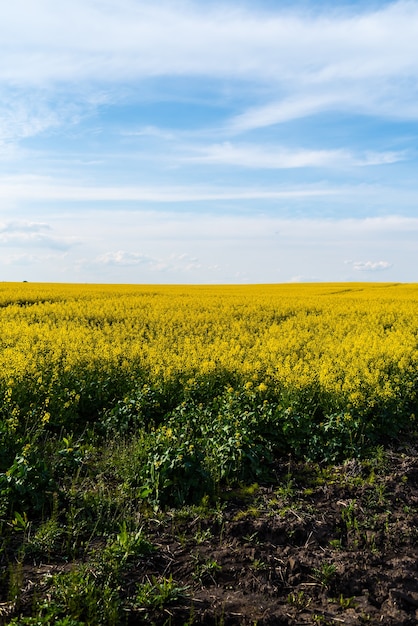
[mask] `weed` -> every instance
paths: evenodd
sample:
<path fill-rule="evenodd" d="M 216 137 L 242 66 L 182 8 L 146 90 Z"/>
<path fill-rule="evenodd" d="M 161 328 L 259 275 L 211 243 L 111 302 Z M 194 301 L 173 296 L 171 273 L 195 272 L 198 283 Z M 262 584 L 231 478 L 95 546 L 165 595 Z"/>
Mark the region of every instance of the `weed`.
<path fill-rule="evenodd" d="M 62 549 L 65 538 L 65 530 L 55 518 L 51 518 L 45 520 L 33 534 L 29 537 L 24 551 L 34 557 L 43 557 L 47 556 L 49 558 L 54 554 L 62 554 Z"/>
<path fill-rule="evenodd" d="M 295 491 L 294 482 L 292 478 L 288 476 L 284 484 L 279 487 L 276 491 L 277 495 L 282 499 L 285 501 L 287 501 L 293 498 L 295 494 Z"/>
<path fill-rule="evenodd" d="M 152 553 L 155 549 L 153 545 L 145 538 L 142 528 L 135 531 L 129 531 L 125 519 L 120 526 L 119 532 L 114 539 L 109 540 L 103 554 L 104 559 L 110 559 L 122 565 L 127 561 L 131 559 Z"/>
<path fill-rule="evenodd" d="M 201 584 L 205 584 L 209 582 L 216 584 L 216 577 L 218 573 L 222 570 L 222 566 L 214 559 L 209 559 L 204 562 L 200 562 L 197 555 L 195 570 L 193 576 L 195 579 L 199 580 Z"/>
<path fill-rule="evenodd" d="M 260 543 L 258 536 L 258 531 L 255 531 L 254 533 L 246 535 L 243 535 L 243 540 L 247 542 L 248 543 L 256 545 Z"/>
<path fill-rule="evenodd" d="M 334 626 L 334 620 L 331 621 L 327 619 L 324 615 L 315 613 L 312 616 L 312 621 L 314 624 L 318 624 L 322 626 Z"/>
<path fill-rule="evenodd" d="M 341 609 L 345 610 L 351 608 L 355 608 L 356 604 L 355 599 L 354 597 L 346 597 L 342 595 L 341 593 L 338 599 L 338 603 Z"/>
<path fill-rule="evenodd" d="M 187 587 L 177 585 L 170 574 L 169 578 L 163 577 L 161 578 L 153 577 L 145 582 L 138 585 L 133 606 L 138 609 L 155 609 L 160 610 L 187 597 Z"/>
<path fill-rule="evenodd" d="M 333 564 L 323 563 L 320 568 L 313 569 L 313 578 L 323 587 L 328 589 L 336 574 L 336 566 Z"/>
<path fill-rule="evenodd" d="M 211 529 L 207 527 L 206 531 L 199 528 L 195 533 L 193 536 L 194 541 L 199 545 L 209 540 L 213 537 L 213 533 Z"/>
<path fill-rule="evenodd" d="M 251 563 L 251 568 L 255 571 L 264 571 L 268 569 L 268 565 L 263 561 L 259 559 L 253 559 Z"/>
<path fill-rule="evenodd" d="M 342 528 L 343 533 L 348 546 L 355 548 L 357 547 L 360 537 L 360 526 L 359 521 L 357 516 L 356 505 L 356 501 L 352 500 L 345 506 L 343 508 L 341 512 Z"/>
<path fill-rule="evenodd" d="M 56 619 L 61 619 L 68 617 L 91 624 L 102 624 L 108 626 L 113 626 L 117 624 L 121 606 L 121 602 L 118 591 L 111 578 L 100 579 L 92 568 L 86 565 L 81 565 L 66 573 L 62 573 L 52 577 L 49 583 L 48 595 L 46 600 L 39 602 L 37 607 L 38 613 L 42 618 L 48 619 L 54 624 Z"/>
<path fill-rule="evenodd" d="M 308 596 L 304 591 L 298 591 L 296 592 L 292 592 L 288 595 L 287 600 L 290 605 L 294 607 L 299 611 L 302 611 L 309 607 L 312 601 L 312 598 Z"/>
<path fill-rule="evenodd" d="M 238 521 L 242 519 L 252 518 L 254 519 L 260 517 L 261 513 L 261 509 L 255 506 L 251 506 L 247 508 L 247 509 L 239 511 L 238 512 L 234 517 L 235 521 Z"/>
<path fill-rule="evenodd" d="M 47 615 L 47 616 L 13 618 L 9 623 L 8 626 L 51 626 L 51 616 Z M 67 616 L 68 617 L 58 618 L 53 621 L 54 626 L 85 626 L 85 622 L 80 621 Z"/>

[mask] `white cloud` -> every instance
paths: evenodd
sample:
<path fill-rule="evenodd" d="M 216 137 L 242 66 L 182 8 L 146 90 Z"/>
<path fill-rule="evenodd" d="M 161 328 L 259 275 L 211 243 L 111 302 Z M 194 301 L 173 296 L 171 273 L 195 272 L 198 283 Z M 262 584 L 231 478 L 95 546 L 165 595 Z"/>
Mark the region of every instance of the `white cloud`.
<path fill-rule="evenodd" d="M 402 161 L 408 158 L 407 154 L 404 152 L 379 152 L 367 151 L 364 155 L 357 160 L 357 165 L 365 166 L 374 165 L 381 165 L 390 164 Z"/>
<path fill-rule="evenodd" d="M 2 263 L 12 266 L 32 267 L 35 265 L 42 266 L 46 264 L 59 266 L 65 259 L 65 254 L 36 254 L 23 253 L 19 254 L 15 254 L 5 255 L 1 257 Z"/>
<path fill-rule="evenodd" d="M 344 108 L 348 103 L 352 103 L 353 95 L 344 90 L 330 93 L 312 94 L 308 90 L 290 97 L 272 101 L 266 104 L 250 107 L 244 112 L 237 115 L 231 119 L 228 125 L 228 129 L 232 132 L 241 132 L 261 128 L 312 115 L 322 111 Z"/>
<path fill-rule="evenodd" d="M 61 251 L 21 240 L 15 247 L 0 245 L 0 260 L 3 264 L 2 280 L 34 280 L 75 282 L 182 283 L 287 282 L 291 280 L 314 281 L 369 280 L 372 274 L 379 279 L 416 282 L 418 219 L 401 217 L 345 219 L 286 219 L 264 214 L 217 214 L 192 210 L 140 211 L 108 211 L 91 209 L 80 213 L 76 220 L 73 213 L 56 213 L 49 222 L 50 231 L 41 231 L 37 234 L 54 234 L 54 238 L 72 241 L 78 239 L 78 244 Z M 34 261 L 33 272 L 27 262 L 31 257 Z"/>
<path fill-rule="evenodd" d="M 252 241 L 269 241 L 275 246 L 291 246 L 295 240 L 303 242 L 324 242 L 329 246 L 349 245 L 353 242 L 375 240 L 386 246 L 388 240 L 410 236 L 415 244 L 415 239 L 418 234 L 418 219 L 399 216 L 336 219 L 306 218 L 291 219 L 269 214 L 251 214 L 231 213 L 214 214 L 208 211 L 160 210 L 156 211 L 122 210 L 116 212 L 100 210 L 83 212 L 78 221 L 71 215 L 57 215 L 52 221 L 54 232 L 65 233 L 71 239 L 80 230 L 85 233 L 83 240 L 88 246 L 106 244 L 105 260 L 122 260 L 127 252 L 138 254 L 138 259 L 161 260 L 161 255 L 155 252 L 160 244 L 166 248 L 177 243 L 181 244 L 182 250 L 164 255 L 166 260 L 170 254 L 175 254 L 177 259 L 185 259 L 189 262 L 200 261 L 199 246 L 209 239 L 215 243 L 237 241 L 244 244 Z M 125 242 L 125 246 L 108 246 L 111 241 Z M 193 244 L 193 252 L 188 251 L 185 242 Z"/>
<path fill-rule="evenodd" d="M 386 261 L 353 261 L 355 262 L 350 262 L 354 270 L 357 271 L 373 272 L 386 270 L 392 267 L 392 264 Z"/>
<path fill-rule="evenodd" d="M 363 166 L 393 163 L 404 159 L 406 154 L 398 152 L 370 152 L 357 156 L 346 150 L 316 150 L 277 148 L 273 149 L 255 145 L 234 145 L 229 142 L 224 142 L 195 150 L 201 153 L 193 157 L 186 157 L 185 161 L 198 163 L 231 165 L 261 169 L 265 168 L 278 169 L 285 169 L 307 167 L 322 167 L 335 168 L 353 166 Z"/>
<path fill-rule="evenodd" d="M 396 119 L 414 120 L 418 119 L 418 105 L 417 101 L 418 91 L 416 85 L 418 77 L 418 63 L 417 72 L 411 81 L 399 79 L 386 79 L 378 75 L 363 81 L 358 77 L 350 82 L 337 80 L 323 85 L 315 85 L 305 84 L 301 81 L 296 84 L 291 96 L 273 99 L 267 104 L 249 106 L 245 111 L 231 118 L 225 127 L 229 132 L 239 133 L 283 123 L 294 120 L 315 115 L 324 112 L 337 111 L 345 113 L 358 113 L 364 115 L 373 115 L 385 118 Z M 349 89 L 346 84 L 351 84 Z"/>
<path fill-rule="evenodd" d="M 174 138 L 174 133 L 170 132 L 151 125 L 147 125 L 149 126 L 142 127 L 135 130 L 125 130 L 120 133 L 124 136 L 133 137 L 153 137 L 165 140 L 170 140 Z"/>
<path fill-rule="evenodd" d="M 287 188 L 269 189 L 257 187 L 208 187 L 187 185 L 181 186 L 165 186 L 161 185 L 153 187 L 124 185 L 116 186 L 81 186 L 70 181 L 59 181 L 46 176 L 26 175 L 0 177 L 0 198 L 16 200 L 40 200 L 49 201 L 53 200 L 107 202 L 122 201 L 140 201 L 158 203 L 194 202 L 205 201 L 232 200 L 283 199 L 317 197 L 335 195 L 343 192 L 336 189 L 307 185 L 302 188 Z"/>
<path fill-rule="evenodd" d="M 37 98 L 33 98 L 30 103 L 23 101 L 21 92 L 4 96 L 0 105 L 0 139 L 7 143 L 17 138 L 21 139 L 30 137 L 38 134 L 49 128 L 56 127 L 59 123 L 60 118 L 56 111 L 52 111 L 50 107 Z"/>
<path fill-rule="evenodd" d="M 3 4 L 0 9 L 0 40 L 3 44 L 0 78 L 13 84 L 47 84 L 52 81 L 62 85 L 66 81 L 106 81 L 169 75 L 242 77 L 260 82 L 308 83 L 323 84 L 339 80 L 366 80 L 370 78 L 416 76 L 418 71 L 415 60 L 418 56 L 418 4 L 412 1 L 396 2 L 377 10 L 363 11 L 357 15 L 334 12 L 311 14 L 278 10 L 261 11 L 254 7 L 240 8 L 235 4 L 202 5 L 196 2 L 137 2 L 133 0 L 75 0 L 58 4 L 52 0 L 38 0 L 36 4 L 21 0 Z"/>
<path fill-rule="evenodd" d="M 23 248 L 40 247 L 61 250 L 67 250 L 77 244 L 77 240 L 68 237 L 49 234 L 51 227 L 45 223 L 25 221 L 26 220 L 18 220 L 0 224 L 0 244 L 8 247 Z"/>
<path fill-rule="evenodd" d="M 164 273 L 176 272 L 187 273 L 202 269 L 202 266 L 197 257 L 192 257 L 186 253 L 176 254 L 170 254 L 164 257 L 156 257 L 136 252 L 131 252 L 123 250 L 119 250 L 115 252 L 108 252 L 95 258 L 92 265 L 97 265 L 112 266 L 121 268 L 125 267 L 142 267 L 151 272 Z M 88 261 L 83 264 L 88 267 Z"/>
<path fill-rule="evenodd" d="M 138 253 L 127 252 L 122 250 L 114 252 L 108 252 L 100 256 L 95 261 L 100 264 L 122 266 L 149 265 L 153 265 L 158 261 L 154 258 Z"/>
<path fill-rule="evenodd" d="M 0 225 L 0 233 L 37 233 L 50 230 L 52 228 L 47 223 L 27 221 L 25 220 L 16 220 L 1 224 Z"/>

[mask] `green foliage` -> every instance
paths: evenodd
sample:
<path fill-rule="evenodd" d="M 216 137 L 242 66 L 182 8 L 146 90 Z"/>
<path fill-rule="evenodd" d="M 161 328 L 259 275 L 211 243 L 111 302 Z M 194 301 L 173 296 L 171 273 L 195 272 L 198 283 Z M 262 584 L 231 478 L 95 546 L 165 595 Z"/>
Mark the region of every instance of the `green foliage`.
<path fill-rule="evenodd" d="M 196 564 L 194 574 L 194 578 L 200 581 L 201 584 L 205 584 L 209 582 L 216 584 L 216 577 L 218 573 L 222 570 L 222 566 L 214 559 L 209 559 L 203 562 L 201 562 L 197 557 Z"/>
<path fill-rule="evenodd" d="M 262 414 L 265 405 L 256 398 L 249 397 L 247 393 L 235 394 L 225 391 L 221 396 L 217 396 L 206 404 L 198 403 L 192 398 L 184 401 L 168 414 L 163 425 L 153 428 L 142 438 L 139 453 L 142 457 L 141 467 L 134 479 L 137 485 L 142 487 L 141 494 L 158 505 L 182 505 L 188 502 L 199 502 L 205 495 L 215 494 L 223 484 L 232 484 L 249 479 L 258 478 L 264 475 L 267 462 L 271 457 L 268 440 L 258 433 L 263 424 Z"/>
<path fill-rule="evenodd" d="M 31 444 L 27 444 L 23 449 L 21 453 L 17 454 L 8 470 L 0 474 L 0 497 L 12 507 L 16 506 L 25 507 L 38 512 L 42 510 L 46 505 L 50 506 L 52 501 L 52 494 L 56 487 L 47 462 L 37 448 L 33 448 Z"/>
<path fill-rule="evenodd" d="M 314 569 L 313 574 L 314 579 L 318 581 L 324 588 L 329 588 L 336 575 L 336 565 L 324 562 L 320 568 Z"/>
<path fill-rule="evenodd" d="M 117 587 L 111 577 L 103 578 L 98 577 L 97 573 L 89 565 L 79 565 L 69 572 L 53 576 L 49 586 L 47 601 L 41 601 L 38 606 L 39 615 L 53 623 L 58 619 L 71 618 L 77 622 L 95 625 L 101 624 L 111 626 L 118 624 L 121 602 Z"/>
<path fill-rule="evenodd" d="M 9 623 L 8 626 L 51 626 L 52 623 L 55 626 L 85 626 L 85 623 L 67 616 L 68 617 L 59 618 L 55 619 L 51 622 L 52 615 L 46 615 L 47 616 L 13 618 Z"/>
<path fill-rule="evenodd" d="M 102 559 L 106 562 L 111 563 L 113 567 L 123 567 L 129 561 L 135 558 L 143 556 L 152 553 L 155 549 L 153 545 L 145 538 L 142 528 L 135 531 L 129 531 L 125 519 L 120 527 L 120 529 L 115 538 L 109 539 L 106 547 L 102 554 Z"/>
<path fill-rule="evenodd" d="M 187 592 L 187 587 L 177 585 L 170 574 L 168 578 L 164 577 L 158 578 L 153 576 L 152 579 L 138 585 L 134 601 L 134 608 L 145 609 L 154 609 L 161 610 L 171 604 L 175 603 L 184 598 Z"/>

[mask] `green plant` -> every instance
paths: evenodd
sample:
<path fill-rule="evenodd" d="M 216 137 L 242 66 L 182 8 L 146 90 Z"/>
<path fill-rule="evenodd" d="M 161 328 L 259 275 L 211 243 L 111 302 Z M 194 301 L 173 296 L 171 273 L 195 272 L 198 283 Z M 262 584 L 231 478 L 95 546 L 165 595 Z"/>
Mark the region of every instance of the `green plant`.
<path fill-rule="evenodd" d="M 346 597 L 342 595 L 341 593 L 338 599 L 339 606 L 344 610 L 351 608 L 354 608 L 356 605 L 355 598 L 353 597 Z"/>
<path fill-rule="evenodd" d="M 114 539 L 109 539 L 103 554 L 104 560 L 111 560 L 120 567 L 129 560 L 152 553 L 155 549 L 153 545 L 145 537 L 142 528 L 135 531 L 129 531 L 125 520 L 120 526 L 119 532 Z"/>
<path fill-rule="evenodd" d="M 251 568 L 255 571 L 264 571 L 268 569 L 268 565 L 263 561 L 259 559 L 253 559 L 251 563 Z"/>
<path fill-rule="evenodd" d="M 53 509 L 50 517 L 45 519 L 36 529 L 28 533 L 25 549 L 25 553 L 35 557 L 38 556 L 45 558 L 45 554 L 49 557 L 53 554 L 57 555 L 62 552 L 65 542 L 65 529 L 59 520 L 59 515 L 58 506 L 59 508 L 58 493 L 53 494 Z"/>
<path fill-rule="evenodd" d="M 313 578 L 318 582 L 325 588 L 329 588 L 336 574 L 336 565 L 328 563 L 323 563 L 320 568 L 315 568 L 313 571 Z"/>
<path fill-rule="evenodd" d="M 277 495 L 282 499 L 286 501 L 290 500 L 295 494 L 294 481 L 290 473 L 287 473 L 285 482 L 276 490 Z"/>
<path fill-rule="evenodd" d="M 287 599 L 288 603 L 294 607 L 299 611 L 303 611 L 304 609 L 308 608 L 312 601 L 312 598 L 306 595 L 306 594 L 303 590 L 296 592 L 292 592 L 288 595 Z"/>
<path fill-rule="evenodd" d="M 17 454 L 8 470 L 4 473 L 0 473 L 0 497 L 6 501 L 12 509 L 16 506 L 20 507 L 24 506 L 37 512 L 51 505 L 52 501 L 52 494 L 56 489 L 56 485 L 51 473 L 50 468 L 40 450 L 30 444 L 25 444 L 21 453 Z"/>
<path fill-rule="evenodd" d="M 342 539 L 346 542 L 348 546 L 352 543 L 354 548 L 356 547 L 360 538 L 360 526 L 359 521 L 357 516 L 356 505 L 356 501 L 352 500 L 341 510 L 342 530 Z"/>
<path fill-rule="evenodd" d="M 327 619 L 324 615 L 315 613 L 312 616 L 312 621 L 314 624 L 318 624 L 324 626 L 333 626 L 334 624 L 334 620 L 331 621 Z"/>
<path fill-rule="evenodd" d="M 8 626 L 51 626 L 51 616 L 39 616 L 37 617 L 17 617 L 12 619 L 8 624 Z M 53 624 L 56 626 L 85 626 L 85 623 L 67 616 L 62 618 L 54 619 Z"/>
<path fill-rule="evenodd" d="M 35 557 L 39 556 L 43 558 L 47 555 L 49 557 L 53 554 L 59 554 L 65 541 L 65 530 L 59 522 L 53 517 L 44 521 L 35 532 L 30 535 L 25 546 L 25 553 Z"/>
<path fill-rule="evenodd" d="M 14 511 L 14 519 L 11 520 L 11 526 L 15 532 L 23 532 L 25 535 L 30 527 L 30 523 L 28 519 L 27 513 L 25 511 L 22 516 L 18 511 Z"/>
<path fill-rule="evenodd" d="M 71 618 L 79 622 L 93 625 L 100 624 L 108 626 L 114 626 L 119 623 L 119 617 L 121 609 L 121 602 L 115 581 L 110 575 L 103 578 L 99 577 L 94 569 L 87 565 L 80 565 L 68 572 L 55 575 L 50 579 L 47 599 L 39 601 L 37 608 L 38 615 L 45 619 L 49 619 L 52 624 L 58 619 Z"/>
<path fill-rule="evenodd" d="M 141 483 L 139 492 L 140 496 L 158 506 L 163 506 L 173 505 L 177 506 L 200 501 L 205 494 L 212 491 L 210 476 L 204 466 L 204 456 L 201 447 L 190 431 L 187 421 L 177 424 L 170 420 L 167 424 L 153 431 L 144 437 L 142 452 L 144 456 L 140 474 Z M 134 477 L 134 481 L 138 482 L 138 477 Z"/>
<path fill-rule="evenodd" d="M 213 533 L 211 529 L 209 528 L 203 530 L 199 528 L 195 533 L 193 537 L 194 541 L 198 544 L 201 544 L 209 540 L 213 537 Z"/>
<path fill-rule="evenodd" d="M 60 476 L 64 473 L 72 473 L 81 467 L 91 451 L 90 446 L 84 444 L 82 438 L 76 441 L 75 441 L 73 433 L 65 435 L 58 444 L 58 449 L 56 455 L 56 461 L 55 470 Z"/>
<path fill-rule="evenodd" d="M 222 570 L 222 566 L 214 559 L 209 559 L 204 562 L 200 562 L 197 556 L 197 561 L 195 569 L 193 576 L 197 579 L 203 584 L 211 582 L 216 585 L 216 575 Z"/>
<path fill-rule="evenodd" d="M 138 585 L 133 606 L 136 608 L 155 609 L 160 610 L 171 604 L 173 604 L 186 597 L 187 587 L 178 585 L 170 575 L 168 578 L 164 577 L 159 578 L 153 577 L 145 582 Z"/>

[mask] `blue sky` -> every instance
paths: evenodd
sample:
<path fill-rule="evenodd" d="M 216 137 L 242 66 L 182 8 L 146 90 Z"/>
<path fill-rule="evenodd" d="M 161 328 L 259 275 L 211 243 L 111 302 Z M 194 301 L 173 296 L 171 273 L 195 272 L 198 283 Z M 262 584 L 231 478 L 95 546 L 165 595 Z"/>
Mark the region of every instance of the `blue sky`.
<path fill-rule="evenodd" d="M 250 283 L 328 281 L 387 281 L 418 282 L 418 1 L 382 2 L 377 1 L 171 0 L 15 0 L 0 6 L 0 280 L 126 283 Z"/>

